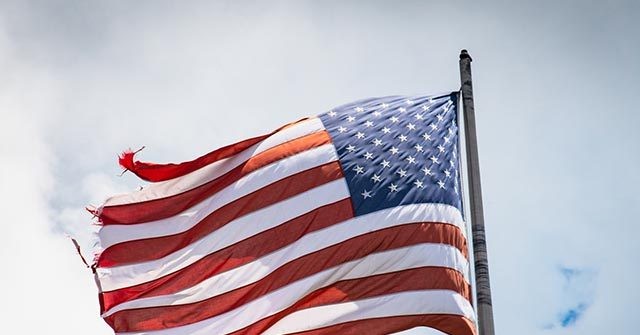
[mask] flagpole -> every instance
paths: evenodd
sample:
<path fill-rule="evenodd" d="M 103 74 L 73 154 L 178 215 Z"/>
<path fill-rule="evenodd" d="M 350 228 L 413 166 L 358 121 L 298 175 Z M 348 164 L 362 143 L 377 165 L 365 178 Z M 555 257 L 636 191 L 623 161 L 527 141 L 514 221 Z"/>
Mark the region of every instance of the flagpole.
<path fill-rule="evenodd" d="M 460 70 L 465 136 L 465 145 L 467 156 L 467 165 L 470 205 L 470 214 L 472 225 L 473 248 L 476 292 L 478 325 L 480 335 L 494 335 L 494 326 L 488 260 L 485 234 L 483 210 L 476 131 L 472 82 L 471 65 L 472 59 L 466 50 L 462 50 L 460 54 L 459 66 Z"/>

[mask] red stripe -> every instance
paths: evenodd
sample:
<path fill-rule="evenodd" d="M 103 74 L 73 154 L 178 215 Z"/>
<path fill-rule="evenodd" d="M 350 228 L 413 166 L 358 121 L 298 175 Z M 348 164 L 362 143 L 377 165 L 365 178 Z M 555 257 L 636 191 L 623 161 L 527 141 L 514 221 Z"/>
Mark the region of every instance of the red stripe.
<path fill-rule="evenodd" d="M 321 207 L 273 228 L 206 256 L 197 262 L 185 268 L 155 280 L 131 287 L 102 293 L 103 303 L 103 312 L 122 302 L 140 298 L 172 294 L 197 284 L 215 275 L 250 262 L 292 243 L 306 234 L 346 220 L 353 216 L 350 199 L 346 199 Z"/>
<path fill-rule="evenodd" d="M 97 262 L 99 267 L 110 267 L 159 259 L 185 247 L 218 229 L 236 218 L 277 203 L 281 201 L 342 177 L 342 173 L 338 162 L 333 162 L 301 172 L 300 172 L 273 183 L 234 201 L 214 211 L 193 227 L 182 233 L 166 236 L 129 241 L 113 245 L 103 251 Z"/>
<path fill-rule="evenodd" d="M 336 334 L 345 335 L 384 335 L 410 329 L 421 326 L 433 328 L 450 335 L 476 335 L 475 327 L 472 321 L 463 316 L 446 314 L 426 314 L 422 315 L 397 316 L 380 318 L 359 320 L 308 331 L 294 333 L 297 335 L 332 335 Z"/>
<path fill-rule="evenodd" d="M 147 181 L 154 182 L 165 181 L 185 175 L 217 161 L 226 158 L 230 157 L 262 141 L 271 135 L 264 135 L 245 140 L 240 142 L 223 147 L 191 161 L 177 164 L 173 163 L 163 164 L 159 164 L 147 162 L 133 161 L 135 153 L 130 151 L 123 152 L 119 157 L 119 164 L 125 169 L 132 172 L 142 179 Z"/>
<path fill-rule="evenodd" d="M 119 162 L 122 167 L 132 172 L 142 179 L 153 182 L 163 181 L 173 179 L 185 175 L 217 161 L 234 155 L 267 138 L 277 132 L 292 125 L 305 120 L 304 119 L 299 121 L 286 125 L 269 134 L 264 135 L 252 138 L 220 148 L 191 161 L 177 164 L 172 163 L 166 164 L 160 164 L 136 161 L 133 161 L 134 153 L 129 151 L 124 153 L 120 156 Z"/>
<path fill-rule="evenodd" d="M 99 218 L 102 224 L 133 224 L 153 221 L 173 216 L 191 207 L 204 200 L 248 174 L 260 168 L 282 159 L 331 142 L 329 134 L 325 131 L 321 131 L 292 140 L 258 154 L 232 170 L 217 178 L 204 184 L 179 194 L 168 197 L 135 203 L 103 207 L 100 211 Z"/>
<path fill-rule="evenodd" d="M 262 333 L 286 316 L 300 310 L 315 307 L 352 301 L 401 292 L 416 290 L 438 289 L 455 291 L 470 301 L 471 297 L 470 293 L 471 289 L 461 274 L 453 269 L 437 267 L 422 267 L 363 278 L 347 280 L 338 282 L 333 285 L 319 289 L 309 294 L 290 307 L 238 331 L 231 333 L 233 335 L 256 335 Z M 370 334 L 365 332 L 360 334 Z"/>
<path fill-rule="evenodd" d="M 450 224 L 434 223 L 411 223 L 385 229 L 358 236 L 341 243 L 332 246 L 301 257 L 286 264 L 277 269 L 259 281 L 226 293 L 198 302 L 181 305 L 144 308 L 118 311 L 104 319 L 116 332 L 141 331 L 148 331 L 180 326 L 200 321 L 231 310 L 247 303 L 259 297 L 293 282 L 343 263 L 363 257 L 372 253 L 404 247 L 421 243 L 440 243 L 452 245 L 462 251 L 466 250 L 466 241 L 459 228 Z"/>

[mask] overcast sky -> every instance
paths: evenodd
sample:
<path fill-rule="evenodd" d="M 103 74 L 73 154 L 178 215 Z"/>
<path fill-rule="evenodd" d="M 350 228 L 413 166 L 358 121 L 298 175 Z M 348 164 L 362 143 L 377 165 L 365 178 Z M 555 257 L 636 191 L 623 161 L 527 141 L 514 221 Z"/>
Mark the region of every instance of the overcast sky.
<path fill-rule="evenodd" d="M 472 54 L 480 157 L 497 334 L 545 335 L 568 334 L 637 334 L 638 294 L 639 216 L 640 114 L 635 103 L 639 91 L 640 11 L 639 1 L 257 1 L 67 1 L 0 1 L 0 260 L 2 264 L 0 319 L 5 334 L 111 334 L 98 313 L 97 291 L 90 271 L 84 268 L 65 234 L 77 235 L 86 245 L 91 219 L 82 207 L 100 204 L 107 195 L 134 189 L 141 183 L 128 173 L 120 178 L 115 156 L 125 148 L 146 145 L 140 159 L 163 162 L 187 160 L 234 141 L 270 131 L 284 124 L 359 98 L 397 94 L 431 94 L 459 89 L 458 54 L 462 47 Z"/>

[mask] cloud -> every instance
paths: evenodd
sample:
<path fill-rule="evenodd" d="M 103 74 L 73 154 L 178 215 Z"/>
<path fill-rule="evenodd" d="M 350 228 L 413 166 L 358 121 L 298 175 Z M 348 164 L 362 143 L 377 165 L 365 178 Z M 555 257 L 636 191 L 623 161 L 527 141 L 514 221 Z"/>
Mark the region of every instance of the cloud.
<path fill-rule="evenodd" d="M 0 220 L 2 227 L 0 238 L 0 258 L 3 268 L 0 284 L 3 288 L 3 297 L 0 306 L 0 321 L 4 333 L 16 334 L 25 333 L 108 334 L 103 323 L 95 318 L 98 312 L 95 287 L 91 281 L 91 272 L 82 266 L 70 241 L 61 234 L 55 233 L 51 218 L 53 211 L 49 202 L 56 196 L 55 187 L 57 183 L 52 172 L 57 160 L 53 149 L 44 137 L 49 117 L 48 111 L 55 110 L 59 107 L 58 92 L 59 83 L 49 72 L 23 61 L 4 29 L 0 29 L 0 70 L 3 74 L 3 80 L 0 86 L 0 158 Z"/>

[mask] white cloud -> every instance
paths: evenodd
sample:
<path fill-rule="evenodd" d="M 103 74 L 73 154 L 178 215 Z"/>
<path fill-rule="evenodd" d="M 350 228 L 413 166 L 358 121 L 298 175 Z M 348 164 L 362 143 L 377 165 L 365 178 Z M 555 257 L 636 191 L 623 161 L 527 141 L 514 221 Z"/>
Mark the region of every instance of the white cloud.
<path fill-rule="evenodd" d="M 6 36 L 0 33 L 0 71 L 6 75 L 0 87 L 0 108 L 2 115 L 0 126 L 0 155 L 2 159 L 0 166 L 0 220 L 3 230 L 0 240 L 0 258 L 3 268 L 0 284 L 3 288 L 3 298 L 0 307 L 0 319 L 5 333 L 53 333 L 86 334 L 90 328 L 92 334 L 109 334 L 107 328 L 95 317 L 98 312 L 95 288 L 89 270 L 82 266 L 70 241 L 62 235 L 53 232 L 49 199 L 55 196 L 55 184 L 51 170 L 55 158 L 50 147 L 44 140 L 42 136 L 49 108 L 55 108 L 55 82 L 44 73 L 19 61 L 7 41 Z"/>

